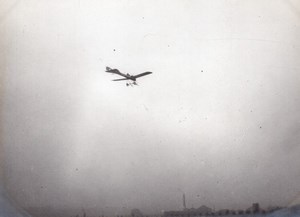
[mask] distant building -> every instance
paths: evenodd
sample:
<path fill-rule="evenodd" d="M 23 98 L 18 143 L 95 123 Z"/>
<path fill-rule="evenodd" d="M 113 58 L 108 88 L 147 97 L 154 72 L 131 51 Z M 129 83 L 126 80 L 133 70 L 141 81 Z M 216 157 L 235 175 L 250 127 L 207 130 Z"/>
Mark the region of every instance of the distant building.
<path fill-rule="evenodd" d="M 261 211 L 259 203 L 253 203 L 251 207 L 247 209 L 246 208 L 246 213 L 251 213 L 256 214 L 261 212 L 262 210 Z"/>
<path fill-rule="evenodd" d="M 181 216 L 191 217 L 196 216 L 209 215 L 213 213 L 211 208 L 208 207 L 203 205 L 196 209 L 194 208 L 189 209 L 185 209 L 182 211 L 170 211 L 164 212 L 164 216 L 167 217 L 176 217 L 178 216 L 183 217 Z"/>
<path fill-rule="evenodd" d="M 212 213 L 213 210 L 210 208 L 204 205 L 203 205 L 196 209 L 197 211 L 197 213 Z"/>
<path fill-rule="evenodd" d="M 216 214 L 219 215 L 227 215 L 231 212 L 230 211 L 229 209 L 224 209 L 217 211 Z"/>
<path fill-rule="evenodd" d="M 244 210 L 238 210 L 237 213 L 239 215 L 243 215 L 244 214 Z"/>
<path fill-rule="evenodd" d="M 202 217 L 212 216 L 216 217 L 221 216 L 230 216 L 230 217 L 234 216 L 238 217 L 251 214 L 254 215 L 259 214 L 257 215 L 264 214 L 274 211 L 275 209 L 279 209 L 279 207 L 275 207 L 271 210 L 265 210 L 260 207 L 259 203 L 253 203 L 252 206 L 245 210 L 239 210 L 223 209 L 216 211 L 208 207 L 203 205 L 198 208 L 194 209 L 196 208 L 185 209 L 181 211 L 172 211 L 164 212 L 163 216 L 166 217 L 199 217 L 204 216 Z"/>
<path fill-rule="evenodd" d="M 183 209 L 186 209 L 186 203 L 185 194 L 183 194 Z"/>
<path fill-rule="evenodd" d="M 143 216 L 142 212 L 138 209 L 132 209 L 131 212 L 131 217 L 143 217 Z"/>

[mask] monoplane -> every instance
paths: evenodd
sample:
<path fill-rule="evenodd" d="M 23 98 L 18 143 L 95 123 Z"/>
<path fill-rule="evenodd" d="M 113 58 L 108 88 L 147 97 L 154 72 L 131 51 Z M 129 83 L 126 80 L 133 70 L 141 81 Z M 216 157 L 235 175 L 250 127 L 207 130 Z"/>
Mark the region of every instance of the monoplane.
<path fill-rule="evenodd" d="M 119 81 L 128 80 L 133 82 L 131 83 L 127 82 L 126 85 L 128 86 L 137 85 L 136 80 L 137 78 L 151 74 L 153 73 L 148 71 L 146 72 L 145 72 L 135 75 L 131 75 L 127 73 L 127 74 L 122 73 L 117 69 L 111 69 L 110 67 L 106 67 L 106 72 L 119 75 L 125 78 L 117 79 L 111 80 L 113 81 Z"/>

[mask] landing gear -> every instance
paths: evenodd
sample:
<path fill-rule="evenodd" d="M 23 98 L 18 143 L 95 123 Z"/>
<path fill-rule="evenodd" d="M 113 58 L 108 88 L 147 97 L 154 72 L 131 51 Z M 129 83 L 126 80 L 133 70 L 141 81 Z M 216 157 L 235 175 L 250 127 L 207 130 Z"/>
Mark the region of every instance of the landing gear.
<path fill-rule="evenodd" d="M 126 86 L 130 86 L 133 87 L 133 85 L 138 85 L 135 81 L 131 83 L 130 82 L 126 83 Z"/>

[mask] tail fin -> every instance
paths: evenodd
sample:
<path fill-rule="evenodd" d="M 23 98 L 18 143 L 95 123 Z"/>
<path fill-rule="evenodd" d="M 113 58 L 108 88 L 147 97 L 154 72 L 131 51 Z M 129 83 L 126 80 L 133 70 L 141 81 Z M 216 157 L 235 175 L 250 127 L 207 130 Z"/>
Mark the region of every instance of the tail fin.
<path fill-rule="evenodd" d="M 106 67 L 106 71 L 110 71 L 112 69 L 110 67 Z"/>

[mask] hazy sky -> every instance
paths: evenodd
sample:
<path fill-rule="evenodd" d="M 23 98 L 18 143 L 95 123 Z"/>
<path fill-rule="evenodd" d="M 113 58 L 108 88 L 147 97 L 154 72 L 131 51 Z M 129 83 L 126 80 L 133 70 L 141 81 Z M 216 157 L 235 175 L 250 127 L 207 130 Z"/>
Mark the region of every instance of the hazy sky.
<path fill-rule="evenodd" d="M 269 0 L 163 1 L 121 1 L 21 0 L 17 1 L 1 1 L 0 31 L 1 67 L 4 76 L 3 101 L 1 110 L 2 136 L 6 159 L 5 178 L 9 191 L 21 206 L 59 205 L 139 208 L 143 211 L 182 209 L 182 193 L 186 194 L 188 207 L 197 207 L 203 204 L 217 208 L 245 208 L 257 201 L 263 205 L 286 205 L 300 190 L 300 72 L 300 5 L 298 1 Z M 111 82 L 118 77 L 104 72 L 106 66 L 117 68 L 123 72 L 135 74 L 150 70 L 154 73 L 138 80 L 139 86 L 126 87 L 125 82 Z"/>

